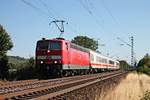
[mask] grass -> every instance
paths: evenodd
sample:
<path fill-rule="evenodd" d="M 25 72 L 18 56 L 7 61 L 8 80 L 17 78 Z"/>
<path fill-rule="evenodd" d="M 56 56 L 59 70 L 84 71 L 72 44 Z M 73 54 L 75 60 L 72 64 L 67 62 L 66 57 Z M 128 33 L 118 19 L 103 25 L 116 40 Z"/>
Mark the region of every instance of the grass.
<path fill-rule="evenodd" d="M 144 96 L 139 100 L 150 100 L 150 91 L 146 91 L 144 94 Z"/>
<path fill-rule="evenodd" d="M 113 91 L 108 92 L 108 95 L 107 95 L 103 98 L 99 100 L 150 100 L 150 99 L 141 99 L 144 98 L 143 96 L 148 97 L 149 95 L 147 96 L 147 95 L 149 92 L 146 92 L 147 90 L 150 90 L 150 77 L 144 74 L 143 74 L 132 73 L 128 74 L 126 78 L 123 80 L 122 81 Z M 146 94 L 144 94 L 145 92 L 148 93 Z"/>

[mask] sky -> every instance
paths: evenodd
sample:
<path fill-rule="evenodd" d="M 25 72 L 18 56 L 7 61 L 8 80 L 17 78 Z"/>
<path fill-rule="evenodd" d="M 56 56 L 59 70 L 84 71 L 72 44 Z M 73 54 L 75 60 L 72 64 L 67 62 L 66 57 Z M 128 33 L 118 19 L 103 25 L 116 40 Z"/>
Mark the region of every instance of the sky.
<path fill-rule="evenodd" d="M 38 40 L 44 37 L 48 39 L 54 38 L 58 37 L 60 33 L 56 27 L 53 23 L 49 25 L 54 19 L 67 21 L 64 23 L 65 31 L 63 36 L 66 40 L 70 40 L 79 35 L 87 36 L 96 40 L 98 40 L 99 44 L 105 44 L 105 46 L 99 45 L 99 50 L 105 55 L 109 54 L 109 56 L 114 58 L 126 60 L 130 63 L 131 48 L 116 38 L 118 37 L 125 41 L 129 44 L 131 43 L 130 38 L 132 35 L 134 38 L 134 49 L 136 59 L 139 60 L 147 53 L 149 53 L 150 45 L 150 38 L 149 40 L 150 34 L 150 4 L 150 0 L 1 0 L 0 7 L 0 24 L 4 27 L 11 37 L 13 42 L 14 46 L 8 53 L 8 55 L 19 56 L 27 58 L 35 56 L 35 49 L 37 40 Z M 123 43 L 125 45 L 119 45 Z"/>

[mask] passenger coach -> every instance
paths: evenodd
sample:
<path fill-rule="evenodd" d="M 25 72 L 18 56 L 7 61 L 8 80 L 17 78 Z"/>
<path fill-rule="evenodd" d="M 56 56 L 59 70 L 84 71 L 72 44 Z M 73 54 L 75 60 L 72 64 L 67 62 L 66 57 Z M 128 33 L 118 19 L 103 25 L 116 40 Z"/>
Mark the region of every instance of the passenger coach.
<path fill-rule="evenodd" d="M 90 51 L 90 65 L 93 70 L 97 72 L 105 71 L 110 70 L 114 70 L 119 69 L 119 61 L 116 60 L 106 56 L 102 55 L 101 53 L 90 50 L 89 53 Z"/>

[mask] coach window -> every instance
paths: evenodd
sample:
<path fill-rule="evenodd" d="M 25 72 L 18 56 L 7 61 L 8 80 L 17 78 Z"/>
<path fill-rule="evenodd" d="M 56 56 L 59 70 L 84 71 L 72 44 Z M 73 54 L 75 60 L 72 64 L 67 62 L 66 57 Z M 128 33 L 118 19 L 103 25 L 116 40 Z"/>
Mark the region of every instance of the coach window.
<path fill-rule="evenodd" d="M 117 66 L 119 66 L 119 63 L 117 63 Z"/>
<path fill-rule="evenodd" d="M 68 43 L 65 43 L 65 46 L 68 51 Z"/>
<path fill-rule="evenodd" d="M 109 64 L 113 64 L 114 66 L 114 61 L 109 60 Z"/>
<path fill-rule="evenodd" d="M 104 63 L 107 63 L 107 60 L 106 59 L 102 59 L 103 64 Z"/>
<path fill-rule="evenodd" d="M 93 54 L 90 54 L 90 60 L 93 61 L 94 61 L 94 57 Z"/>
<path fill-rule="evenodd" d="M 97 56 L 96 58 L 96 62 L 101 62 L 101 58 Z"/>

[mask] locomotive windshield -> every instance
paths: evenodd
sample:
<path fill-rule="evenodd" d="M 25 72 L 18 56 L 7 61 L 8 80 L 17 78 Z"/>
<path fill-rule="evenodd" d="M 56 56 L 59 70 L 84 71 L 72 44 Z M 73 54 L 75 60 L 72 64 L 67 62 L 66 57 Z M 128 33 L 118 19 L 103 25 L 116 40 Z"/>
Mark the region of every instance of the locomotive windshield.
<path fill-rule="evenodd" d="M 37 48 L 38 50 L 42 49 L 43 50 L 48 49 L 49 43 L 48 41 L 41 41 L 37 43 Z"/>
<path fill-rule="evenodd" d="M 41 41 L 37 43 L 37 50 L 41 50 L 39 49 L 44 50 L 48 50 L 46 49 L 51 50 L 61 50 L 61 43 L 59 42 L 45 41 Z"/>
<path fill-rule="evenodd" d="M 50 42 L 49 49 L 52 50 L 60 50 L 61 48 L 61 46 L 59 42 Z"/>

